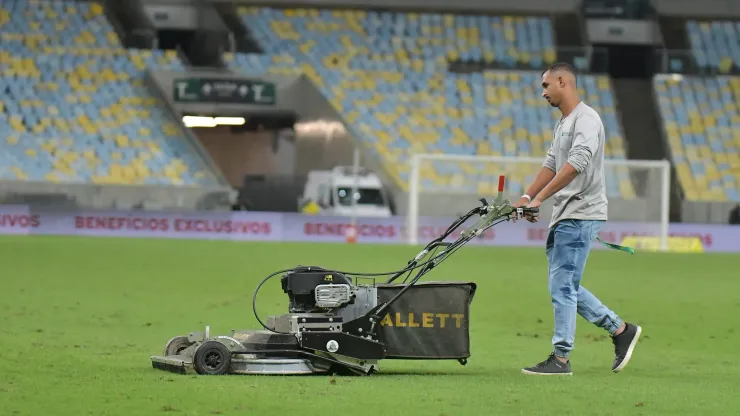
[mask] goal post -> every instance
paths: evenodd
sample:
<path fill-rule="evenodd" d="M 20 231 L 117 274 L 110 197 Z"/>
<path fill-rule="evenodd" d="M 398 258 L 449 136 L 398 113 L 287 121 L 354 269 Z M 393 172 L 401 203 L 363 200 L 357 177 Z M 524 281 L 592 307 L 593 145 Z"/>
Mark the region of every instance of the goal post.
<path fill-rule="evenodd" d="M 505 176 L 504 196 L 513 203 L 518 200 L 532 182 L 543 165 L 544 157 L 483 156 L 452 154 L 413 154 L 409 160 L 408 193 L 406 217 L 407 244 L 419 244 L 419 228 L 425 217 L 448 217 L 452 219 L 469 210 L 479 203 L 480 198 L 493 199 L 498 193 L 499 176 Z M 603 238 L 619 245 L 625 237 L 642 236 L 658 239 L 660 252 L 668 249 L 670 197 L 670 178 L 671 164 L 666 160 L 643 160 L 605 159 L 604 167 L 606 178 L 608 205 L 608 220 L 602 230 Z M 552 199 L 543 204 L 539 227 L 547 227 L 552 214 Z"/>

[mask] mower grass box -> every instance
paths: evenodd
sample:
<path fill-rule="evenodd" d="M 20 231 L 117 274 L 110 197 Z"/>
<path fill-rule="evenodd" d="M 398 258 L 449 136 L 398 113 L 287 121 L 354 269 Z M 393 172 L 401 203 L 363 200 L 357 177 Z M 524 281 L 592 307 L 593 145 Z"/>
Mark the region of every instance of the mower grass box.
<path fill-rule="evenodd" d="M 469 335 L 469 310 L 477 285 L 472 282 L 423 282 L 413 286 L 391 306 L 381 320 L 378 335 L 379 340 L 386 345 L 385 359 L 466 359 L 470 356 Z M 393 298 L 405 286 L 396 284 L 381 284 L 377 286 L 378 302 L 382 304 Z"/>

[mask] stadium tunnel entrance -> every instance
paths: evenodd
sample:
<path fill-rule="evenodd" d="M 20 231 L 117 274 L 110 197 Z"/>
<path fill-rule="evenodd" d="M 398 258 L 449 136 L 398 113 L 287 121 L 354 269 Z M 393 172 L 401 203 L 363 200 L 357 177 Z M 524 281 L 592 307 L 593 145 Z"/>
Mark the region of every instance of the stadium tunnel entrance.
<path fill-rule="evenodd" d="M 231 209 L 238 210 L 281 212 L 297 212 L 299 199 L 303 193 L 309 171 L 325 169 L 346 163 L 346 158 L 353 152 L 353 147 L 345 132 L 333 132 L 320 122 L 299 122 L 296 115 L 288 113 L 277 115 L 272 113 L 267 115 L 226 116 L 204 116 L 183 115 L 183 121 L 224 175 L 228 182 L 238 193 L 237 201 Z"/>

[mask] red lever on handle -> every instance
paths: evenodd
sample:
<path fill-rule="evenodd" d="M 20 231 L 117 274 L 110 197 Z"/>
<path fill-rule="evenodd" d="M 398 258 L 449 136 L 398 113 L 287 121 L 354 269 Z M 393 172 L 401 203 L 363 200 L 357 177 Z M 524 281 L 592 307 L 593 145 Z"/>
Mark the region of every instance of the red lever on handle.
<path fill-rule="evenodd" d="M 505 176 L 501 175 L 499 178 L 498 191 L 500 193 L 504 191 Z"/>

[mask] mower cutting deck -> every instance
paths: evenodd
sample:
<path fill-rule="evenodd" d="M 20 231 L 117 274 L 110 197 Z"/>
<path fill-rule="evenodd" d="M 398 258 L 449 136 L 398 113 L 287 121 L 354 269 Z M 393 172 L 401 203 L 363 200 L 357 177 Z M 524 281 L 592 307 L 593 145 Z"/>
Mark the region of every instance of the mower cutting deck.
<path fill-rule="evenodd" d="M 164 355 L 152 357 L 153 367 L 159 369 L 182 374 L 196 373 L 201 374 L 280 374 L 291 375 L 310 374 L 328 372 L 330 364 L 315 366 L 309 358 L 297 358 L 297 354 L 286 353 L 281 356 L 272 356 L 271 353 L 300 349 L 295 336 L 278 334 L 267 331 L 235 331 L 230 334 L 211 337 L 207 335 L 209 329 L 204 332 L 199 332 L 174 338 L 168 342 Z M 261 349 L 264 353 L 254 353 Z"/>
<path fill-rule="evenodd" d="M 176 337 L 167 342 L 163 354 L 150 357 L 154 368 L 182 374 L 192 372 L 205 375 L 240 374 L 273 374 L 294 375 L 331 373 L 369 375 L 378 370 L 379 361 L 385 359 L 454 359 L 465 365 L 470 356 L 469 341 L 469 307 L 477 288 L 473 282 L 433 282 L 417 283 L 419 279 L 461 247 L 489 228 L 516 215 L 538 215 L 538 209 L 514 208 L 499 195 L 491 206 L 482 198 L 482 204 L 456 220 L 442 235 L 430 243 L 401 270 L 387 273 L 350 273 L 313 266 L 302 266 L 276 272 L 265 278 L 254 292 L 253 303 L 254 315 L 264 329 L 235 331 L 222 335 L 211 335 L 208 326 L 204 331 Z M 269 279 L 282 273 L 282 290 L 289 296 L 288 314 L 269 316 L 265 324 L 256 313 L 256 298 L 260 287 Z M 473 216 L 481 216 L 454 241 L 443 241 Z M 359 278 L 392 275 L 385 283 L 357 284 Z M 402 283 L 394 283 L 398 278 L 409 273 Z M 414 270 L 416 275 L 406 283 Z"/>

